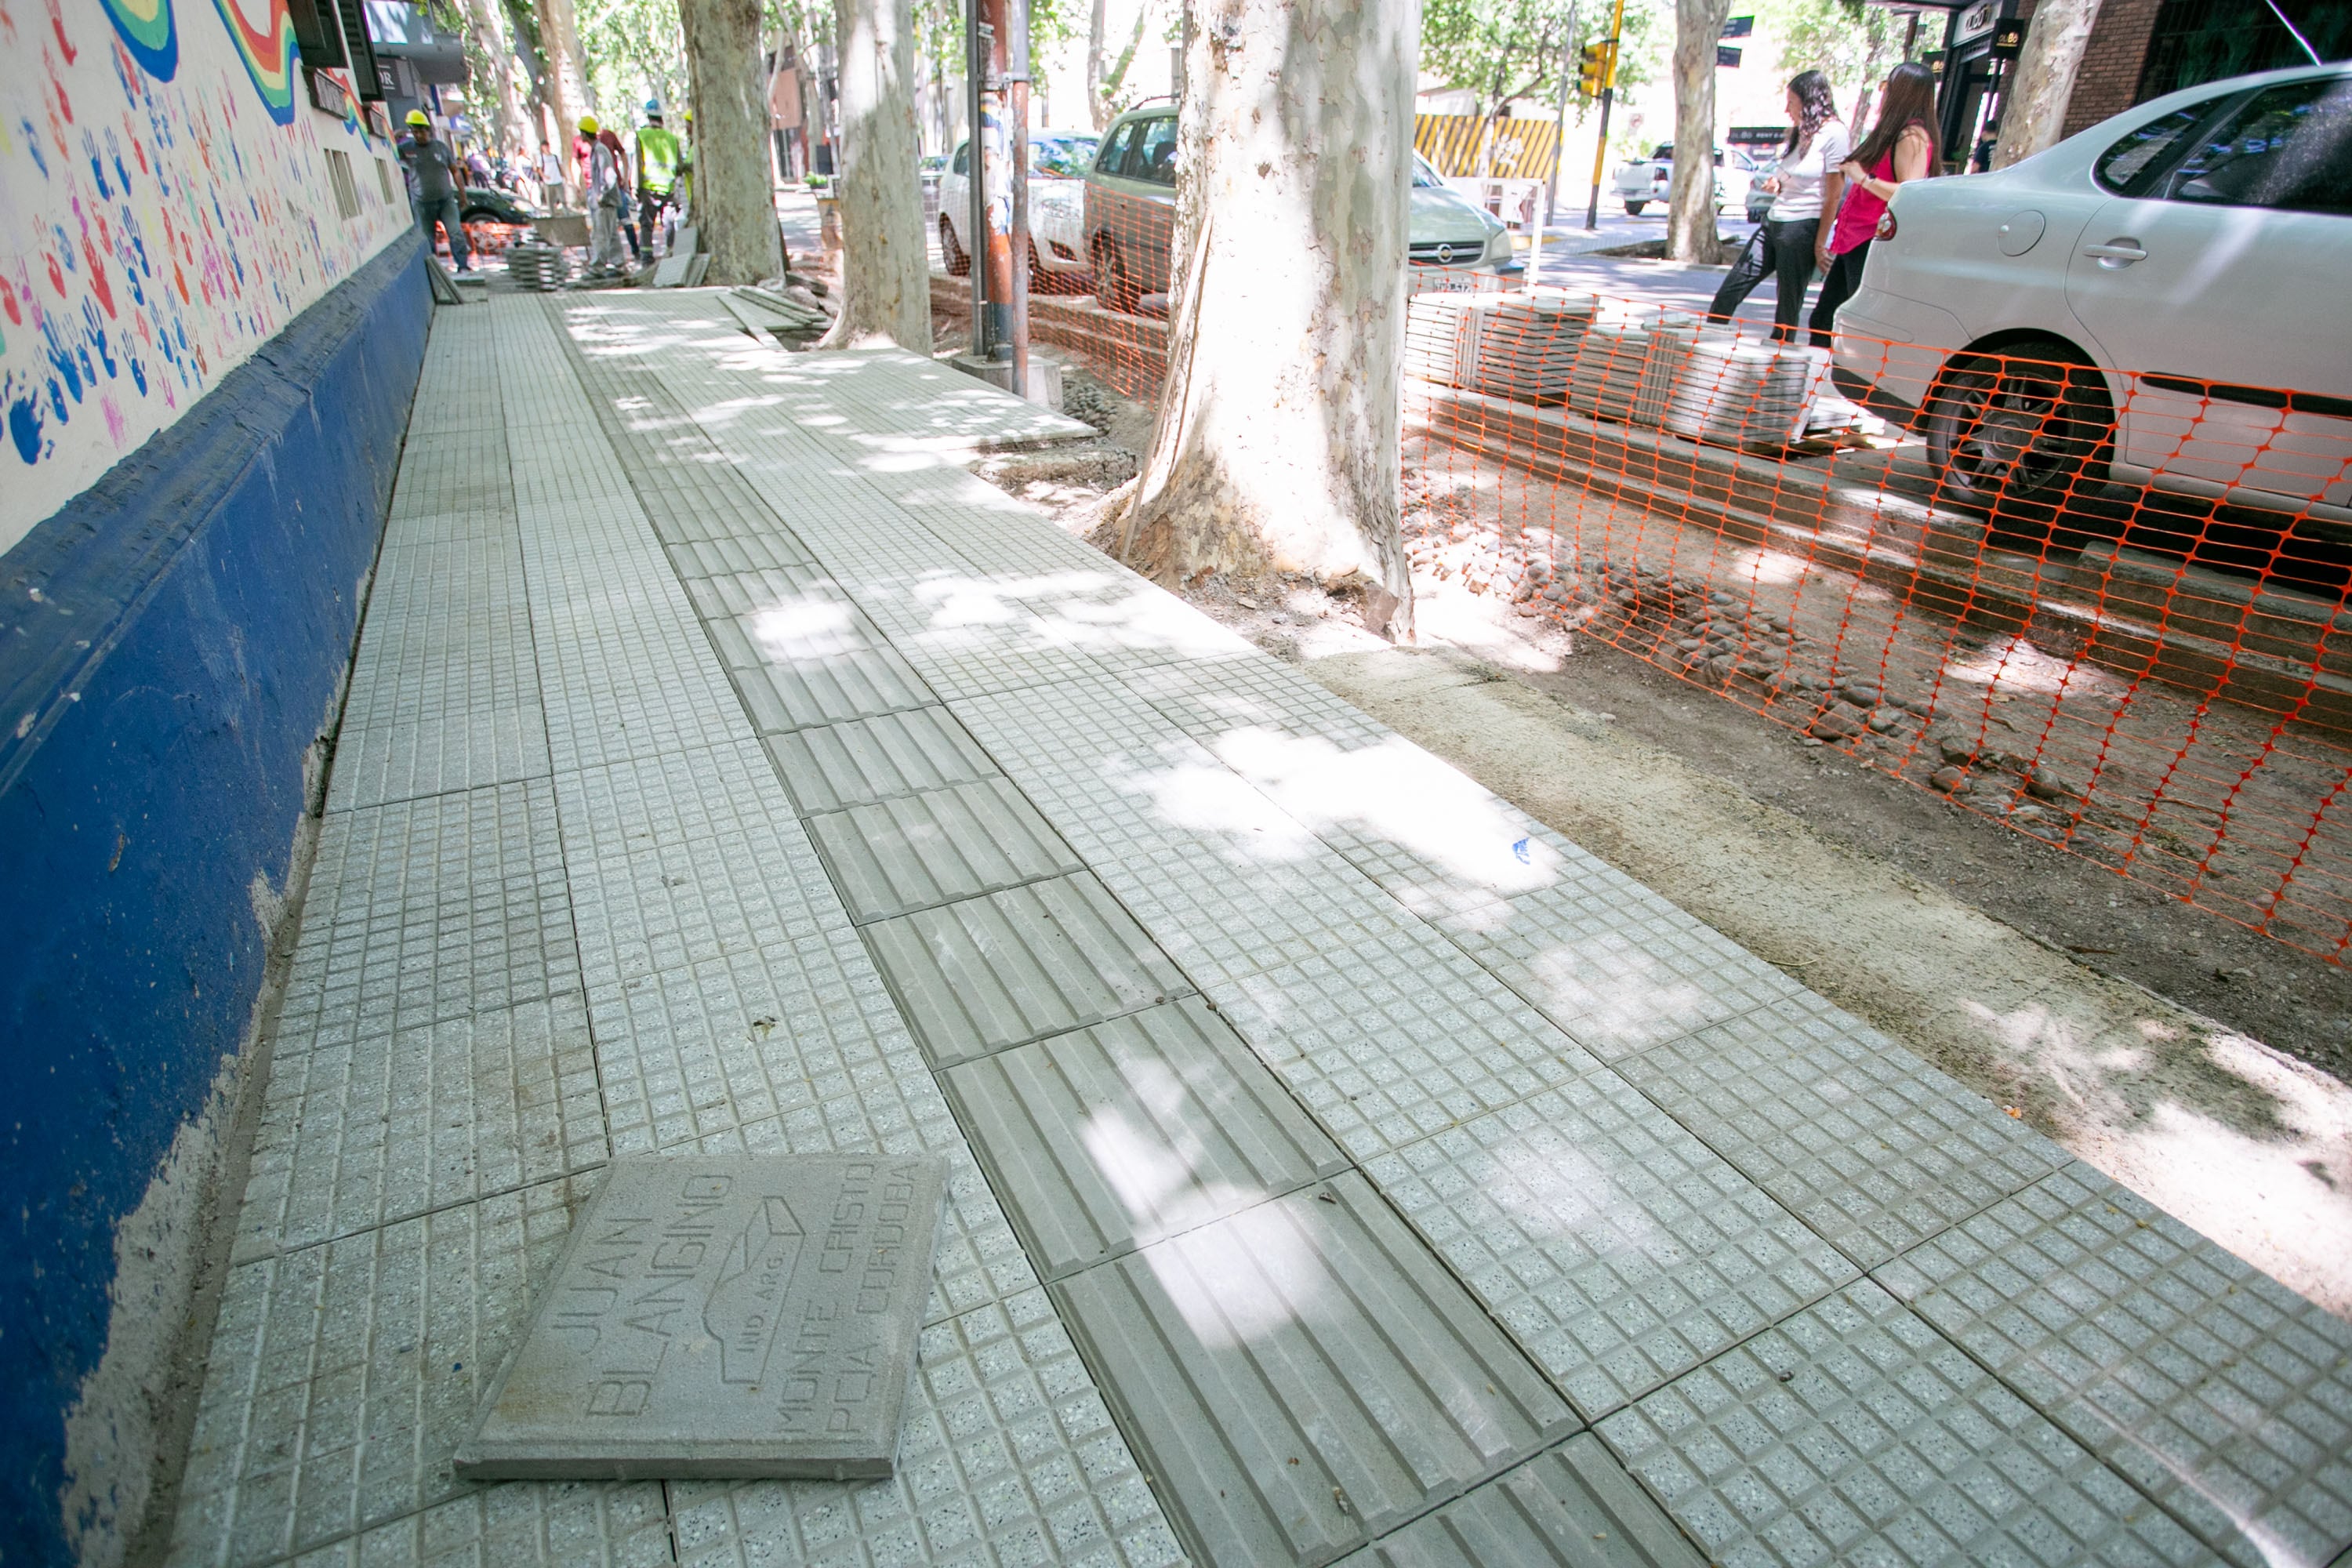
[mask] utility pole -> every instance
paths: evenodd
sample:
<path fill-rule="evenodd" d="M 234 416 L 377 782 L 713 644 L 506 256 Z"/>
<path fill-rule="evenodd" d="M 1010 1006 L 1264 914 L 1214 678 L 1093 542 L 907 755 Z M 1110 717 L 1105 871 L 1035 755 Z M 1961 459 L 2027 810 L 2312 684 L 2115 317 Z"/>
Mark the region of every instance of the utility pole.
<path fill-rule="evenodd" d="M 971 141 L 972 231 L 976 243 L 971 273 L 973 298 L 971 355 L 975 359 L 1010 366 L 1015 395 L 1027 395 L 1026 121 L 1029 96 L 1026 0 L 967 0 L 967 33 L 971 44 L 973 132 Z"/>
<path fill-rule="evenodd" d="M 1564 158 L 1566 112 L 1572 84 L 1572 67 L 1577 58 L 1576 36 L 1578 20 L 1578 5 L 1571 5 L 1563 38 L 1559 84 L 1557 102 L 1555 148 L 1547 181 L 1541 218 L 1531 250 L 1527 273 L 1527 285 L 1532 289 L 1540 283 L 1544 244 L 1555 216 L 1559 170 Z"/>
<path fill-rule="evenodd" d="M 1601 111 L 1590 201 L 1584 228 L 1589 232 L 1597 229 L 1597 214 L 1605 166 L 1607 134 L 1613 97 L 1613 81 L 1622 30 L 1624 0 L 1615 0 L 1608 37 L 1600 48 Z"/>

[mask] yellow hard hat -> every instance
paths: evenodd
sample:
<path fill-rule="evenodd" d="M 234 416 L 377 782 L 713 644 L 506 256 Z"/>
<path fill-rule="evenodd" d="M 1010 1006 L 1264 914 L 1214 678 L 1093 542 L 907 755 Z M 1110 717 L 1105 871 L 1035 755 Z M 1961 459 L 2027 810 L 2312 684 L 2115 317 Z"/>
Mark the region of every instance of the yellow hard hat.
<path fill-rule="evenodd" d="M 429 119 L 421 110 L 412 110 L 406 116 L 406 124 L 413 126 L 429 126 Z"/>
<path fill-rule="evenodd" d="M 583 115 L 578 121 L 578 128 L 583 134 L 594 135 L 599 130 L 599 123 L 593 115 Z"/>

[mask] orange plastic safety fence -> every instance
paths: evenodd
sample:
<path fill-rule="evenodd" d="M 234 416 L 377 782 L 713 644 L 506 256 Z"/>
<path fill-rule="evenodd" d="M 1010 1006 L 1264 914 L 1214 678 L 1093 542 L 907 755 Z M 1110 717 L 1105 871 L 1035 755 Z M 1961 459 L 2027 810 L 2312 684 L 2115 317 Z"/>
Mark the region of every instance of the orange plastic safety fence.
<path fill-rule="evenodd" d="M 1540 634 L 1599 638 L 1781 723 L 1813 743 L 2336 963 L 2352 940 L 2352 404 L 2339 397 L 1985 353 L 1951 354 L 1841 334 L 1836 353 L 1771 342 L 1769 323 L 1709 324 L 1695 310 L 1563 289 L 1517 289 L 1490 270 L 1412 266 L 1403 346 L 1405 542 L 1420 583 L 1496 596 Z M 1028 310 L 1032 334 L 1126 397 L 1155 400 L 1165 374 L 1171 211 L 1140 199 L 1081 218 L 1075 267 L 1044 268 Z M 940 272 L 932 297 L 943 324 L 963 321 L 969 284 Z"/>

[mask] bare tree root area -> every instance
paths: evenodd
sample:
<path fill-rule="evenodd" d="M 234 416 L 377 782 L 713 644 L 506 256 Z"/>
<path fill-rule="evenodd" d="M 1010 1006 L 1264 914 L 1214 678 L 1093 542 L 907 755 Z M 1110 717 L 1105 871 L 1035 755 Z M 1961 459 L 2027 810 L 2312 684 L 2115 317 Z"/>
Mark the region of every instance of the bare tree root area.
<path fill-rule="evenodd" d="M 2000 633 L 1960 636 L 1870 587 L 1663 519 L 1408 439 L 1406 535 L 1413 561 L 1419 645 L 1394 647 L 1366 630 L 1360 602 L 1279 574 L 1240 585 L 1214 575 L 1183 589 L 1190 601 L 1931 1060 L 2239 1255 L 2347 1317 L 2352 1309 L 2352 974 L 2181 900 L 2160 877 L 2116 874 L 2126 833 L 2223 887 L 2275 879 L 2273 852 L 2214 831 L 2260 810 L 2308 822 L 2317 802 L 2293 798 L 2312 759 L 2261 714 L 2141 688 L 2127 704 L 2102 673 Z M 1099 543 L 1108 485 L 1056 480 L 1007 485 Z M 1149 411 L 1081 375 L 1072 409 L 1118 441 L 1148 426 Z M 2294 878 L 2341 875 L 2352 858 L 2326 833 L 2313 835 Z M 2062 785 L 2095 782 L 2089 805 Z"/>

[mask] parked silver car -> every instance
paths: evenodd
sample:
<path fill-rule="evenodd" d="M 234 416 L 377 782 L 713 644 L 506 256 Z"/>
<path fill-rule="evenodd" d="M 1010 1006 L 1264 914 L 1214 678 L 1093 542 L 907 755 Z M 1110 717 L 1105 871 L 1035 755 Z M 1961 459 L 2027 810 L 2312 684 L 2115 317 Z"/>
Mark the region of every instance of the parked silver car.
<path fill-rule="evenodd" d="M 1094 159 L 1097 139 L 1090 132 L 1043 130 L 1029 132 L 1029 218 L 1032 278 L 1063 278 L 1082 291 L 1089 267 L 1083 244 L 1084 178 Z M 971 169 L 969 142 L 958 145 L 940 180 L 938 224 L 942 263 L 951 275 L 965 276 L 970 265 Z"/>

